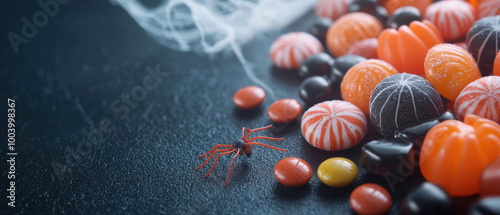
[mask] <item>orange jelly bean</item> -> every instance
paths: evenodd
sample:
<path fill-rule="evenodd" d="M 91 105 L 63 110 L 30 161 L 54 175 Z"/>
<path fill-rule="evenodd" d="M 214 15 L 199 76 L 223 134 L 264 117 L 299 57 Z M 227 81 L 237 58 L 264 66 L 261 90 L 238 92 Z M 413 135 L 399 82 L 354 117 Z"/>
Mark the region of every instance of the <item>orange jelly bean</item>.
<path fill-rule="evenodd" d="M 454 102 L 462 90 L 470 83 L 480 78 L 481 78 L 481 73 L 474 59 L 471 54 L 462 48 L 451 44 L 439 44 L 429 50 L 425 59 L 424 66 L 425 72 L 427 79 L 436 89 L 444 97 Z"/>
<path fill-rule="evenodd" d="M 269 118 L 273 121 L 277 123 L 288 123 L 293 121 L 299 117 L 299 116 L 302 112 L 302 106 L 299 101 L 298 101 L 294 99 L 282 99 L 273 103 L 269 108 L 267 113 L 268 113 Z"/>
<path fill-rule="evenodd" d="M 500 52 L 498 52 L 494 61 L 493 71 L 493 75 L 500 76 Z"/>
<path fill-rule="evenodd" d="M 409 26 L 403 25 L 397 31 L 394 29 L 387 29 L 382 32 L 379 37 L 379 44 L 377 50 L 379 59 L 387 62 L 394 66 L 400 73 L 409 73 L 418 75 L 425 78 L 424 63 L 428 50 L 435 45 L 444 42 L 438 30 L 433 24 L 426 20 L 422 21 L 423 22 L 413 21 Z"/>
<path fill-rule="evenodd" d="M 432 128 L 427 134 L 422 146 L 420 156 L 420 168 L 423 175 L 428 181 L 436 184 L 442 187 L 452 196 L 466 196 L 478 193 L 481 175 L 486 166 L 500 155 L 500 126 L 493 121 L 481 118 L 474 115 L 467 115 L 463 123 L 457 120 L 448 120 L 441 123 Z"/>
<path fill-rule="evenodd" d="M 358 41 L 369 38 L 376 38 L 383 29 L 383 27 L 379 20 L 373 16 L 366 13 L 360 12 L 353 12 L 345 15 L 336 20 L 332 26 L 328 30 L 326 37 L 326 44 L 328 48 L 334 55 L 338 57 L 343 55 L 347 53 L 351 46 Z"/>
<path fill-rule="evenodd" d="M 343 100 L 351 103 L 360 109 L 365 115 L 369 115 L 369 108 L 370 98 L 376 86 L 385 78 L 391 75 L 397 74 L 399 72 L 391 65 L 384 61 L 376 59 L 370 59 L 357 64 L 348 71 L 343 78 L 341 84 L 341 92 Z"/>
<path fill-rule="evenodd" d="M 399 8 L 407 6 L 412 6 L 418 9 L 423 16 L 427 7 L 432 4 L 432 0 L 384 0 L 386 1 L 382 1 L 382 5 L 386 8 L 389 14 L 391 14 L 396 10 Z"/>
<path fill-rule="evenodd" d="M 264 101 L 265 97 L 265 92 L 262 88 L 255 86 L 248 86 L 240 89 L 235 93 L 233 97 L 233 101 L 235 105 L 242 109 L 249 109 L 254 108 L 258 106 Z"/>
<path fill-rule="evenodd" d="M 354 189 L 350 196 L 350 204 L 353 210 L 357 213 L 362 215 L 367 214 L 384 214 L 390 209 L 392 202 L 391 196 L 385 188 L 379 185 L 372 183 L 368 183 L 361 185 Z"/>
<path fill-rule="evenodd" d="M 284 186 L 291 187 L 299 187 L 304 185 L 309 182 L 313 175 L 313 171 L 311 167 L 307 162 L 302 159 L 294 157 L 289 157 L 281 160 L 276 164 L 274 170 L 274 174 L 279 183 L 283 184 Z"/>

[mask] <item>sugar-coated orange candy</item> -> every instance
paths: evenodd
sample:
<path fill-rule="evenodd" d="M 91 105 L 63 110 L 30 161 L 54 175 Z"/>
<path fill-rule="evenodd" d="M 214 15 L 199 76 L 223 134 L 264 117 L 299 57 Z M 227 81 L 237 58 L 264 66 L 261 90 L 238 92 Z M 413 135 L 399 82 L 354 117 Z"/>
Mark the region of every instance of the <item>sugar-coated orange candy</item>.
<path fill-rule="evenodd" d="M 470 28 L 476 20 L 476 9 L 468 3 L 463 1 L 441 1 L 433 4 L 428 7 L 425 14 L 425 18 L 434 24 L 438 29 L 443 37 L 444 41 L 454 41 L 465 38 L 465 36 Z"/>
<path fill-rule="evenodd" d="M 500 76 L 500 52 L 498 52 L 496 57 L 494 61 L 493 71 L 493 75 L 498 76 Z"/>
<path fill-rule="evenodd" d="M 452 196 L 466 196 L 478 193 L 481 175 L 486 166 L 500 155 L 500 126 L 494 122 L 474 115 L 467 115 L 463 123 L 457 120 L 447 120 L 433 127 L 426 135 L 423 143 L 420 155 L 420 169 L 423 175 L 428 181 L 436 184 L 442 187 Z"/>
<path fill-rule="evenodd" d="M 329 50 L 337 57 L 346 54 L 351 46 L 358 41 L 369 38 L 376 38 L 383 29 L 383 27 L 379 20 L 373 16 L 366 13 L 360 12 L 353 12 L 345 15 L 336 20 L 332 26 L 328 30 L 326 37 L 326 44 Z"/>
<path fill-rule="evenodd" d="M 397 31 L 394 29 L 387 29 L 382 32 L 379 37 L 379 44 L 377 50 L 379 59 L 387 62 L 394 66 L 400 73 L 410 73 L 425 77 L 424 66 L 424 61 L 428 50 L 435 45 L 444 42 L 438 30 L 433 24 L 426 20 L 422 21 L 423 22 L 413 21 L 409 26 L 403 25 Z"/>
<path fill-rule="evenodd" d="M 424 62 L 425 72 L 427 79 L 436 89 L 440 94 L 449 100 L 455 101 L 460 92 L 470 83 L 480 78 L 481 78 L 481 73 L 471 54 L 462 48 L 451 44 L 439 44 L 430 49 L 428 52 Z"/>
<path fill-rule="evenodd" d="M 343 100 L 351 103 L 358 107 L 365 115 L 369 115 L 369 108 L 370 98 L 377 84 L 387 77 L 398 73 L 398 71 L 390 64 L 384 61 L 376 59 L 370 59 L 357 64 L 348 71 L 343 78 L 341 84 L 341 93 Z"/>
<path fill-rule="evenodd" d="M 382 5 L 386 8 L 389 14 L 391 14 L 396 10 L 399 8 L 407 6 L 412 6 L 418 9 L 422 15 L 424 15 L 427 7 L 432 4 L 432 0 L 384 0 L 383 2 L 382 0 Z"/>

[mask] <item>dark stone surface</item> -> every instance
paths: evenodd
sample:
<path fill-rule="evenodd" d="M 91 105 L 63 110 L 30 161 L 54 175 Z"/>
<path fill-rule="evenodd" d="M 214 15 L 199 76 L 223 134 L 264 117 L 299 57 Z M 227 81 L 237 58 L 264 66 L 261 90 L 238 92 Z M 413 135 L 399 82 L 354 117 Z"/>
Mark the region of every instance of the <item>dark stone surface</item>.
<path fill-rule="evenodd" d="M 6 36 L 10 31 L 21 35 L 22 17 L 29 17 L 41 10 L 35 1 L 2 1 L 0 5 L 2 25 L 1 32 L 0 97 L 4 102 L 0 109 L 0 130 L 2 165 L 0 185 L 2 198 L 0 214 L 283 214 L 352 214 L 348 201 L 351 191 L 358 185 L 369 182 L 376 183 L 388 188 L 394 201 L 393 212 L 408 189 L 424 180 L 418 172 L 396 184 L 394 191 L 390 189 L 385 179 L 359 168 L 359 175 L 353 184 L 340 190 L 323 186 L 315 174 L 306 186 L 296 189 L 287 188 L 279 184 L 273 175 L 273 166 L 282 158 L 294 156 L 307 160 L 315 172 L 323 160 L 336 156 L 346 157 L 359 164 L 360 149 L 367 141 L 380 138 L 371 127 L 364 141 L 351 149 L 337 152 L 322 151 L 307 144 L 300 133 L 300 121 L 257 133 L 273 137 L 284 137 L 285 141 L 262 141 L 268 144 L 290 150 L 283 152 L 255 146 L 252 157 L 239 157 L 235 163 L 231 179 L 226 187 L 222 186 L 227 175 L 230 159 L 226 157 L 221 158 L 218 165 L 208 178 L 203 178 L 212 165 L 193 171 L 204 161 L 196 157 L 220 143 L 230 144 L 241 136 L 241 127 L 255 128 L 271 124 L 265 111 L 274 100 L 287 97 L 296 99 L 300 78 L 273 70 L 268 55 L 269 46 L 282 32 L 269 33 L 243 47 L 244 54 L 252 64 L 257 77 L 272 87 L 275 99 L 270 94 L 259 108 L 248 111 L 237 110 L 232 102 L 233 93 L 241 87 L 254 84 L 244 73 L 242 67 L 231 53 L 209 57 L 166 49 L 153 40 L 119 7 L 115 7 L 108 1 L 92 1 L 72 0 L 61 8 L 27 43 L 19 45 L 19 52 L 15 54 Z M 16 100 L 17 155 L 16 168 L 16 208 L 7 207 L 6 124 L 7 97 Z M 121 100 L 121 96 L 137 91 L 149 73 L 147 68 L 168 73 L 156 87 L 148 91 L 144 99 L 132 107 L 127 107 Z M 306 30 L 313 13 L 283 31 Z M 111 107 L 116 99 L 115 106 L 115 112 Z"/>

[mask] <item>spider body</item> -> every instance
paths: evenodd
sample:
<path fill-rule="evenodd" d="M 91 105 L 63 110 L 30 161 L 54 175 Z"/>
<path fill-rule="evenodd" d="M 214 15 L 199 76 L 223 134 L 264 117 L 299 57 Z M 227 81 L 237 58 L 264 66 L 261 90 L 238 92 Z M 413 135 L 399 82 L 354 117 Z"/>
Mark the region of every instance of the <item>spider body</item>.
<path fill-rule="evenodd" d="M 264 127 L 255 129 L 249 129 L 245 127 L 242 130 L 242 136 L 241 140 L 234 141 L 232 145 L 218 144 L 206 153 L 198 157 L 202 158 L 208 155 L 210 156 L 204 162 L 194 170 L 197 170 L 204 166 L 213 157 L 217 154 L 214 163 L 212 167 L 205 177 L 208 177 L 215 167 L 220 156 L 225 155 L 229 155 L 234 154 L 231 164 L 228 176 L 224 184 L 225 187 L 228 182 L 231 175 L 232 169 L 235 159 L 239 156 L 244 154 L 249 157 L 250 157 L 252 153 L 251 149 L 251 145 L 258 145 L 277 150 L 282 151 L 287 151 L 286 149 L 282 149 L 271 146 L 254 141 L 258 139 L 279 140 L 284 140 L 284 138 L 273 138 L 269 137 L 261 136 L 254 137 L 249 139 L 250 134 L 254 132 L 270 128 L 272 125 Z M 245 135 L 246 130 L 249 132 Z"/>

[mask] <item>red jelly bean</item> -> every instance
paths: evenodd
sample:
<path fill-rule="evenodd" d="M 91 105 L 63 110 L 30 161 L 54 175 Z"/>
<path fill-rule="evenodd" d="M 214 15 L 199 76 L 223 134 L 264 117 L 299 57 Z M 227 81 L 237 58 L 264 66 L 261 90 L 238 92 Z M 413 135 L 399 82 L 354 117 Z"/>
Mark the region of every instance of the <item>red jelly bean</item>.
<path fill-rule="evenodd" d="M 279 182 L 285 186 L 290 187 L 299 187 L 305 185 L 312 178 L 313 172 L 311 166 L 307 162 L 302 159 L 294 157 L 289 157 L 279 161 L 275 166 L 274 170 L 274 174 L 276 178 Z"/>
<path fill-rule="evenodd" d="M 294 121 L 302 112 L 302 105 L 297 100 L 293 99 L 282 99 L 273 103 L 269 108 L 267 113 L 268 113 L 269 118 L 273 121 L 277 123 L 288 123 Z"/>
<path fill-rule="evenodd" d="M 254 108 L 258 106 L 264 101 L 265 97 L 265 92 L 262 88 L 255 86 L 248 86 L 240 89 L 234 94 L 233 99 L 234 103 L 240 108 L 245 109 L 249 109 Z"/>
<path fill-rule="evenodd" d="M 392 201 L 391 197 L 386 189 L 379 185 L 372 183 L 367 183 L 357 187 L 351 194 L 350 199 L 350 204 L 354 211 L 359 214 L 383 214 L 387 212 L 391 207 Z"/>
<path fill-rule="evenodd" d="M 500 157 L 499 157 L 488 165 L 484 170 L 481 177 L 480 184 L 479 193 L 481 197 L 496 196 L 500 196 Z"/>

